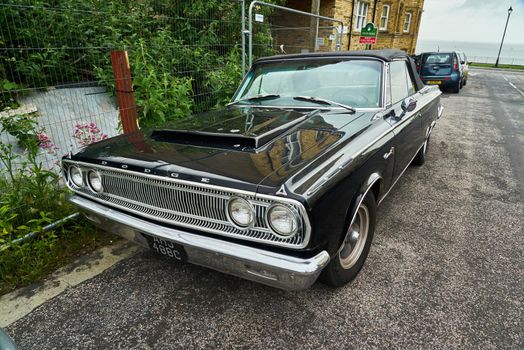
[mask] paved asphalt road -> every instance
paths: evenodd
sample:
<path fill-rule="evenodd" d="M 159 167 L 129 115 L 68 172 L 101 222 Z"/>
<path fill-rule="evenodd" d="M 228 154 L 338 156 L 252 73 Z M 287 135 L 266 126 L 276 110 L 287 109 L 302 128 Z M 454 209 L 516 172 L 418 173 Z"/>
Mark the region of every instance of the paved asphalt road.
<path fill-rule="evenodd" d="M 524 345 L 524 268 L 523 264 L 524 182 L 524 94 L 524 75 L 515 73 L 473 70 L 467 85 L 459 94 L 443 94 L 444 115 L 438 123 L 431 140 L 428 162 L 421 168 L 410 168 L 379 209 L 377 231 L 368 261 L 357 279 L 345 288 L 332 289 L 318 283 L 307 291 L 288 293 L 195 266 L 175 264 L 144 251 L 117 264 L 94 278 L 67 290 L 7 328 L 22 349 L 62 349 L 85 348 L 93 349 L 244 348 L 289 348 L 486 349 L 522 349 Z"/>

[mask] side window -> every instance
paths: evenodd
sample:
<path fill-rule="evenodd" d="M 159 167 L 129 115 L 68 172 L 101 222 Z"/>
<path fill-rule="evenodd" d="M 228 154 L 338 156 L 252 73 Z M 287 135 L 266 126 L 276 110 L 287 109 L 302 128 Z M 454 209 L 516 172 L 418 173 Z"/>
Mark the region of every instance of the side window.
<path fill-rule="evenodd" d="M 415 93 L 416 91 L 415 83 L 409 73 L 409 70 L 406 66 L 405 72 L 406 70 L 406 78 L 408 86 L 408 95 L 411 95 Z"/>
<path fill-rule="evenodd" d="M 405 61 L 394 61 L 390 63 L 390 73 L 391 91 L 391 95 L 392 103 L 394 104 L 404 99 L 410 95 L 410 91 L 408 87 L 408 83 L 407 76 L 408 75 L 407 68 Z"/>

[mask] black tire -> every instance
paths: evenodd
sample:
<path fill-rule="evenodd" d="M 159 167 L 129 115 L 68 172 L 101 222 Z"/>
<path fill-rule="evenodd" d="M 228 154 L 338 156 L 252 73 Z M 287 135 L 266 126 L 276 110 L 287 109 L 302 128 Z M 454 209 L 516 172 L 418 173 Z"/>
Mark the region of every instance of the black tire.
<path fill-rule="evenodd" d="M 452 92 L 455 93 L 459 93 L 460 91 L 460 82 L 457 82 L 456 86 L 452 87 Z"/>
<path fill-rule="evenodd" d="M 463 87 L 463 80 L 461 80 L 459 85 L 459 89 L 462 89 Z"/>
<path fill-rule="evenodd" d="M 376 221 L 376 201 L 373 193 L 369 191 L 357 210 L 354 222 L 350 223 L 346 232 L 346 236 L 340 251 L 333 257 L 330 262 L 323 271 L 319 280 L 328 285 L 335 287 L 340 287 L 345 285 L 351 281 L 357 276 L 363 265 L 368 255 L 373 238 Z M 367 213 L 367 231 L 361 242 L 355 241 L 352 247 L 348 244 L 355 231 L 354 229 L 358 223 L 360 234 L 363 234 L 363 229 L 361 227 L 365 219 L 362 218 L 361 211 Z M 341 255 L 346 252 L 349 247 L 350 253 L 346 256 Z M 349 263 L 345 267 L 343 263 Z M 352 258 L 351 254 L 356 254 Z"/>
<path fill-rule="evenodd" d="M 419 166 L 423 165 L 425 163 L 426 159 L 426 157 L 429 145 L 429 137 L 428 137 L 421 148 L 420 149 L 415 157 L 412 162 L 412 164 Z"/>

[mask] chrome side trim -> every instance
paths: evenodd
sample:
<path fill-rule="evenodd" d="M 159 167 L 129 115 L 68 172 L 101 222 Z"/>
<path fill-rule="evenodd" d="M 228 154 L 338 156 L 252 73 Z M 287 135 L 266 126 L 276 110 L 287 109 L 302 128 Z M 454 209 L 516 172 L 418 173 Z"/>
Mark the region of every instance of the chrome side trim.
<path fill-rule="evenodd" d="M 62 163 L 75 165 L 90 169 L 97 169 L 107 174 L 119 173 L 126 181 L 117 180 L 121 191 L 138 191 L 136 196 L 123 197 L 117 194 L 105 193 L 97 194 L 72 187 L 68 180 L 66 183 L 73 192 L 89 198 L 94 201 L 153 220 L 171 225 L 202 231 L 224 236 L 293 249 L 302 249 L 308 245 L 311 234 L 311 227 L 307 211 L 301 203 L 293 199 L 268 195 L 222 187 L 198 182 L 193 182 L 181 179 L 136 172 L 95 164 L 64 159 Z M 292 237 L 284 238 L 274 234 L 270 228 L 263 226 L 265 212 L 272 203 L 281 203 L 286 204 L 296 209 L 300 215 L 302 230 Z M 255 212 L 259 225 L 250 229 L 239 230 L 229 222 L 220 209 L 223 205 L 222 201 L 234 195 L 244 196 L 254 206 Z M 144 190 L 145 186 L 156 186 L 161 193 L 155 199 L 142 202 L 140 198 L 151 195 Z M 191 187 L 191 193 L 184 190 L 176 190 L 168 186 L 163 186 L 162 183 Z M 163 201 L 169 201 L 178 205 L 166 207 Z M 143 186 L 132 186 L 130 179 Z M 206 208 L 199 208 L 202 203 Z"/>
<path fill-rule="evenodd" d="M 299 258 L 217 239 L 166 227 L 158 224 L 152 223 L 97 203 L 85 198 L 75 195 L 70 200 L 84 213 L 86 217 L 104 230 L 112 232 L 147 247 L 147 243 L 142 233 L 177 243 L 184 247 L 189 262 L 271 286 L 288 290 L 299 290 L 307 288 L 313 284 L 322 270 L 327 264 L 330 258 L 328 252 L 322 251 L 311 258 Z"/>

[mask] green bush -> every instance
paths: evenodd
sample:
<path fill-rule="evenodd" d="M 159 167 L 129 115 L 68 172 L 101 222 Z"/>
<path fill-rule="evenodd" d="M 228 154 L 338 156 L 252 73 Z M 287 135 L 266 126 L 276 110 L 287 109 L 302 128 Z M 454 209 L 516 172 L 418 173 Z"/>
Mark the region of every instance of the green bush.
<path fill-rule="evenodd" d="M 14 152 L 12 145 L 0 142 L 0 161 L 3 166 L 0 172 L 0 245 L 7 243 L 30 232 L 38 231 L 46 224 L 59 219 L 72 212 L 73 208 L 66 200 L 67 191 L 60 183 L 60 177 L 54 171 L 47 169 L 37 160 L 37 156 L 40 151 L 38 139 L 24 138 L 25 142 L 24 160 L 19 154 Z M 27 134 L 37 134 L 34 129 Z"/>
<path fill-rule="evenodd" d="M 201 112 L 223 104 L 229 100 L 241 79 L 240 26 L 241 21 L 239 3 L 234 1 L 210 0 L 145 0 L 138 2 L 123 0 L 101 2 L 97 0 L 54 0 L 51 5 L 41 0 L 8 0 L 4 4 L 28 5 L 32 7 L 16 6 L 3 6 L 0 18 L 0 45 L 16 48 L 32 47 L 42 49 L 10 50 L 0 56 L 0 79 L 30 88 L 42 88 L 55 85 L 97 80 L 103 85 L 113 88 L 114 83 L 109 57 L 110 49 L 127 49 L 129 53 L 140 125 L 149 126 L 178 118 L 190 112 Z M 255 34 L 257 42 L 270 43 L 268 28 Z M 284 0 L 273 0 L 274 3 L 283 4 Z M 272 53 L 270 49 L 265 49 L 264 54 Z"/>

